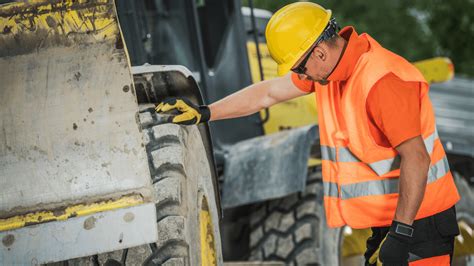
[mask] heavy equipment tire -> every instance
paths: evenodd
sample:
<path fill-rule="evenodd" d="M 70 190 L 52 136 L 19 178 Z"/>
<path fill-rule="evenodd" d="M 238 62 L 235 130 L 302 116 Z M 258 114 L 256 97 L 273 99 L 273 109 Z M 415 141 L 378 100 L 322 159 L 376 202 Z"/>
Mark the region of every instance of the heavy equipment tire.
<path fill-rule="evenodd" d="M 323 191 L 320 167 L 309 169 L 308 178 L 304 192 L 295 194 L 279 199 L 266 202 L 258 206 L 251 216 L 250 251 L 251 249 L 250 260 L 281 261 L 288 265 L 339 265 L 340 255 L 341 229 L 329 229 L 326 224 L 323 203 Z"/>
<path fill-rule="evenodd" d="M 156 201 L 158 236 L 158 242 L 153 244 L 140 246 L 72 261 L 68 265 L 82 265 L 86 261 L 96 265 L 219 265 L 223 264 L 217 207 L 212 180 L 210 167 L 200 133 L 196 126 L 181 126 L 173 124 L 165 124 L 159 125 L 164 118 L 154 112 L 154 105 L 140 105 L 139 119 L 142 129 L 148 157 L 152 181 L 156 194 Z"/>

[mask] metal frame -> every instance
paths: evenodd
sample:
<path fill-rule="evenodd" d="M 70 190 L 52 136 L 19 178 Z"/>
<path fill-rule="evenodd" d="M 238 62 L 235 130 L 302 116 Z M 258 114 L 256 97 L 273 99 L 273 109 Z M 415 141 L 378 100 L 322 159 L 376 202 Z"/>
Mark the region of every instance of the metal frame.
<path fill-rule="evenodd" d="M 3 242 L 0 246 L 0 265 L 34 265 L 60 261 L 123 249 L 148 243 L 156 242 L 158 237 L 155 206 L 153 202 L 129 208 L 125 208 L 79 217 L 72 218 L 65 221 L 59 221 L 24 227 L 16 230 L 0 232 L 0 238 Z"/>

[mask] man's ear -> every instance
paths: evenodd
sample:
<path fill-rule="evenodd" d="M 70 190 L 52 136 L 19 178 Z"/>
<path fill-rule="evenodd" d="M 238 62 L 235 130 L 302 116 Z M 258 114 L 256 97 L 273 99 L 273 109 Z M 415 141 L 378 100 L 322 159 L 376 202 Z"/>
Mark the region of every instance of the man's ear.
<path fill-rule="evenodd" d="M 319 46 L 317 46 L 313 51 L 313 52 L 312 56 L 316 56 L 320 61 L 325 61 L 327 58 L 327 51 L 323 48 Z"/>

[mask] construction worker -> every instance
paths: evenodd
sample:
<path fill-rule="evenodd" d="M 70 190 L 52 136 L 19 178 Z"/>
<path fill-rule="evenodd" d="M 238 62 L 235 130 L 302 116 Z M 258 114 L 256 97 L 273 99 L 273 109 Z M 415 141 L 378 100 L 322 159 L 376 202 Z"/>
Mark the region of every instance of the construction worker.
<path fill-rule="evenodd" d="M 308 2 L 297 2 L 284 7 L 273 15 L 266 28 L 266 36 L 269 52 L 278 65 L 278 73 L 281 77 L 254 84 L 208 106 L 198 106 L 186 99 L 180 98 L 167 99 L 156 107 L 157 113 L 177 109 L 181 113 L 170 117 L 170 122 L 188 125 L 249 115 L 277 103 L 315 92 L 319 117 L 325 207 L 327 224 L 331 227 L 349 226 L 353 228 L 372 228 L 373 235 L 367 240 L 366 265 L 374 265 L 378 262 L 388 265 L 449 265 L 453 253 L 454 237 L 459 233 L 456 218 L 454 205 L 460 198 L 451 175 L 445 153 L 436 131 L 434 112 L 428 94 L 429 86 L 419 71 L 403 58 L 385 49 L 368 34 L 358 34 L 353 27 L 346 27 L 338 32 L 338 26 L 330 11 L 316 4 Z"/>

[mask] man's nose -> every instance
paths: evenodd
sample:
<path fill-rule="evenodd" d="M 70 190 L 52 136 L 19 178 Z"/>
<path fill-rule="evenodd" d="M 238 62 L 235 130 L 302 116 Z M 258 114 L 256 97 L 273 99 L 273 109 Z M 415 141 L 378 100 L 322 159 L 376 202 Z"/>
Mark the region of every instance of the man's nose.
<path fill-rule="evenodd" d="M 302 80 L 308 80 L 308 76 L 305 74 L 298 74 L 299 79 Z"/>

